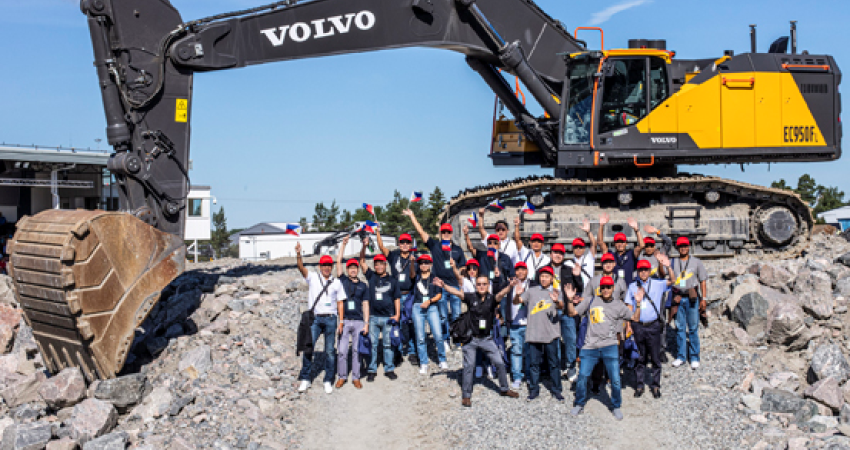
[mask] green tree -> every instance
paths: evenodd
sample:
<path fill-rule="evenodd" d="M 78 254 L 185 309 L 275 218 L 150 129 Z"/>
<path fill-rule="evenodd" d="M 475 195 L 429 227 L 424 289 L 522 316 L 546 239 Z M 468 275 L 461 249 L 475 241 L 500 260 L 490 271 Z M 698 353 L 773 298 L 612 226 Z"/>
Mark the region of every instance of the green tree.
<path fill-rule="evenodd" d="M 814 179 L 808 174 L 804 174 L 799 178 L 796 189 L 793 190 L 802 198 L 802 200 L 811 206 L 815 204 L 818 194 L 818 186 Z"/>
<path fill-rule="evenodd" d="M 794 191 L 792 190 L 795 190 L 790 186 L 787 185 L 785 180 L 783 179 L 778 180 L 780 181 L 775 181 L 771 184 L 771 188 L 775 188 Z"/>
<path fill-rule="evenodd" d="M 318 231 L 324 231 L 325 224 L 327 219 L 327 209 L 322 201 L 315 205 L 314 210 L 312 221 L 313 227 Z"/>
<path fill-rule="evenodd" d="M 428 199 L 427 207 L 424 208 L 422 225 L 428 233 L 435 236 L 438 235 L 439 225 L 438 220 L 439 216 L 446 204 L 445 196 L 438 185 L 429 196 Z"/>
<path fill-rule="evenodd" d="M 308 232 L 308 223 L 306 217 L 301 217 L 299 221 L 299 225 L 301 228 L 301 232 L 304 233 Z"/>
<path fill-rule="evenodd" d="M 844 200 L 845 193 L 836 187 L 828 187 L 818 186 L 819 198 L 813 210 L 813 215 L 817 216 L 817 214 L 839 208 L 848 204 Z"/>
<path fill-rule="evenodd" d="M 347 230 L 353 225 L 354 221 L 354 217 L 352 213 L 346 209 L 342 211 L 340 217 L 339 230 Z"/>
<path fill-rule="evenodd" d="M 216 257 L 221 258 L 227 250 L 229 246 L 229 239 L 230 233 L 228 233 L 224 208 L 221 206 L 218 212 L 214 213 L 212 218 L 213 226 L 210 242 Z"/>

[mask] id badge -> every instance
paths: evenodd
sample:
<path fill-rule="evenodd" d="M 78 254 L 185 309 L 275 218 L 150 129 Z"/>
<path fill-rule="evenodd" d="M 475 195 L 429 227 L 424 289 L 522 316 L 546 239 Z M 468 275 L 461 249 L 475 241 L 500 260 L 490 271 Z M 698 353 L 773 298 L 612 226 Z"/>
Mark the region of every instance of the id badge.
<path fill-rule="evenodd" d="M 354 310 L 355 308 L 355 302 L 353 301 L 348 301 L 348 310 Z"/>
<path fill-rule="evenodd" d="M 376 300 L 378 301 L 382 301 L 382 296 L 384 295 L 380 293 L 376 293 Z"/>
<path fill-rule="evenodd" d="M 444 268 L 447 269 L 451 269 L 451 266 L 449 261 L 447 260 L 445 261 L 444 262 Z"/>
<path fill-rule="evenodd" d="M 494 279 L 495 276 L 495 272 L 494 271 L 490 271 L 489 273 L 489 277 L 491 280 Z"/>
<path fill-rule="evenodd" d="M 618 277 L 621 278 L 625 278 L 625 271 L 623 269 L 619 269 L 621 270 L 618 270 Z"/>
<path fill-rule="evenodd" d="M 684 289 L 686 285 L 686 281 L 684 280 L 680 280 L 678 284 L 678 287 L 682 289 Z"/>
<path fill-rule="evenodd" d="M 406 274 L 400 274 L 398 278 L 399 282 L 400 282 L 404 283 L 406 279 Z"/>
<path fill-rule="evenodd" d="M 486 321 L 485 319 L 481 319 L 480 321 L 479 319 L 479 328 L 483 330 L 486 329 Z"/>
<path fill-rule="evenodd" d="M 424 296 L 422 297 L 423 301 L 423 302 L 427 302 L 431 299 L 430 298 L 429 296 Z"/>
<path fill-rule="evenodd" d="M 332 305 L 333 304 L 329 301 L 325 303 L 326 308 L 327 307 L 331 307 Z"/>

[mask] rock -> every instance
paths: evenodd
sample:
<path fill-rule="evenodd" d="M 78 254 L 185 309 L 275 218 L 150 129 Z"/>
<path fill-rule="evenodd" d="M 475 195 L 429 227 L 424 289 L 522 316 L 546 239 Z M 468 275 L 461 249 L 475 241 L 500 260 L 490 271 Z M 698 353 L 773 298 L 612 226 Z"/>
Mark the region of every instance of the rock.
<path fill-rule="evenodd" d="M 169 407 L 168 414 L 171 416 L 176 416 L 180 413 L 183 408 L 194 401 L 195 397 L 191 394 L 183 397 L 177 398 Z"/>
<path fill-rule="evenodd" d="M 794 419 L 797 424 L 802 424 L 808 422 L 812 417 L 817 416 L 819 412 L 818 407 L 816 403 L 812 401 L 806 401 L 798 410 L 794 412 Z"/>
<path fill-rule="evenodd" d="M 798 382 L 799 378 L 795 373 L 791 372 L 778 372 L 771 375 L 769 379 L 770 386 L 776 388 L 782 388 L 786 390 L 794 390 L 789 388 L 789 386 L 795 386 L 799 384 Z"/>
<path fill-rule="evenodd" d="M 787 450 L 805 450 L 808 443 L 810 439 L 803 437 L 798 437 L 796 438 L 792 438 L 788 440 L 787 445 Z"/>
<path fill-rule="evenodd" d="M 827 429 L 833 428 L 837 427 L 838 423 L 837 418 L 831 416 L 817 415 L 812 418 L 808 423 L 812 423 L 812 422 L 821 424 Z"/>
<path fill-rule="evenodd" d="M 73 406 L 83 400 L 86 395 L 86 384 L 84 376 L 80 369 L 76 367 L 64 368 L 60 373 L 45 381 L 39 389 L 39 395 L 50 407 L 58 409 Z"/>
<path fill-rule="evenodd" d="M 50 423 L 38 422 L 33 423 L 13 425 L 5 429 L 0 447 L 4 450 L 43 450 L 52 437 L 52 426 Z"/>
<path fill-rule="evenodd" d="M 751 339 L 745 330 L 739 327 L 735 327 L 733 330 L 733 334 L 741 345 L 745 346 L 749 346 L 751 343 Z"/>
<path fill-rule="evenodd" d="M 183 354 L 178 366 L 179 371 L 191 379 L 195 379 L 206 372 L 212 367 L 211 350 L 208 345 L 202 345 Z"/>
<path fill-rule="evenodd" d="M 116 409 L 112 404 L 95 398 L 91 398 L 85 400 L 74 407 L 72 418 L 66 423 L 70 431 L 70 437 L 82 443 L 85 443 L 103 435 L 113 428 L 116 425 L 118 416 Z"/>
<path fill-rule="evenodd" d="M 16 423 L 32 422 L 41 418 L 47 415 L 47 404 L 43 402 L 34 402 L 30 403 L 26 403 L 18 406 L 10 410 L 9 415 L 14 419 Z"/>
<path fill-rule="evenodd" d="M 49 442 L 46 447 L 46 450 L 78 450 L 79 446 L 77 442 L 69 438 L 65 437 L 61 439 Z"/>
<path fill-rule="evenodd" d="M 768 388 L 764 389 L 762 398 L 761 411 L 765 412 L 794 413 L 806 404 L 805 400 L 787 391 L 779 389 Z"/>
<path fill-rule="evenodd" d="M 5 353 L 11 350 L 22 316 L 20 310 L 6 303 L 0 303 L 0 353 Z M 1 287 L 4 283 L 0 283 Z"/>
<path fill-rule="evenodd" d="M 126 432 L 121 431 L 108 434 L 88 442 L 83 445 L 82 450 L 123 450 L 127 447 L 128 436 Z"/>
<path fill-rule="evenodd" d="M 742 326 L 751 335 L 765 330 L 765 325 L 767 317 L 767 313 L 770 305 L 766 299 L 758 292 L 751 292 L 741 296 L 732 313 L 733 320 Z"/>
<path fill-rule="evenodd" d="M 839 419 L 840 423 L 845 424 L 850 424 L 850 404 L 846 403 L 841 407 L 839 414 Z"/>
<path fill-rule="evenodd" d="M 10 407 L 14 407 L 22 404 L 40 400 L 39 389 L 41 385 L 46 379 L 45 375 L 41 372 L 36 372 L 22 378 L 3 389 L 0 393 L 6 403 Z"/>
<path fill-rule="evenodd" d="M 848 267 L 850 267 L 850 252 L 848 252 L 836 258 L 836 262 L 840 263 Z"/>
<path fill-rule="evenodd" d="M 746 374 L 737 388 L 742 392 L 749 392 L 753 381 L 755 378 L 755 373 L 751 371 Z"/>
<path fill-rule="evenodd" d="M 803 310 L 798 304 L 794 303 L 783 302 L 778 304 L 768 313 L 767 322 L 767 329 L 769 340 L 774 343 L 785 345 L 791 343 L 798 336 L 806 330 L 804 319 L 805 316 Z"/>
<path fill-rule="evenodd" d="M 792 282 L 794 278 L 790 272 L 778 266 L 771 264 L 764 264 L 760 266 L 759 276 L 759 280 L 761 283 L 771 287 L 779 289 L 787 286 Z"/>
<path fill-rule="evenodd" d="M 133 409 L 132 415 L 137 415 L 141 417 L 143 421 L 147 422 L 165 415 L 168 411 L 173 400 L 173 396 L 167 387 L 163 386 L 159 386 L 154 389 L 142 402 Z"/>
<path fill-rule="evenodd" d="M 827 273 L 816 271 L 803 270 L 796 277 L 794 283 L 794 292 L 801 301 L 803 309 L 809 314 L 818 319 L 827 319 L 833 315 L 832 281 Z"/>
<path fill-rule="evenodd" d="M 123 376 L 113 379 L 101 380 L 94 392 L 94 397 L 112 404 L 121 412 L 132 406 L 138 404 L 142 399 L 146 390 L 147 378 L 145 374 L 138 373 Z"/>
<path fill-rule="evenodd" d="M 2 417 L 4 418 L 0 418 L 0 440 L 2 440 L 3 433 L 4 433 L 6 429 L 14 425 L 15 425 L 15 420 L 10 417 Z"/>
<path fill-rule="evenodd" d="M 820 380 L 805 390 L 804 394 L 806 397 L 814 399 L 828 406 L 837 412 L 844 403 L 843 393 L 842 392 L 837 381 L 832 376 Z"/>
<path fill-rule="evenodd" d="M 742 395 L 742 403 L 748 408 L 752 410 L 759 411 L 761 410 L 761 406 L 762 402 L 761 398 L 755 395 Z"/>
<path fill-rule="evenodd" d="M 804 349 L 808 347 L 811 341 L 821 336 L 824 330 L 820 326 L 816 325 L 811 328 L 807 328 L 790 343 L 788 344 L 788 351 L 796 351 Z"/>
<path fill-rule="evenodd" d="M 194 450 L 196 447 L 188 442 L 180 436 L 175 436 L 171 441 L 168 450 Z"/>
<path fill-rule="evenodd" d="M 834 378 L 838 383 L 842 383 L 850 377 L 850 366 L 842 353 L 841 348 L 835 344 L 830 343 L 820 345 L 815 351 L 812 357 L 810 371 L 814 375 L 814 379 L 818 380 L 830 377 Z"/>
<path fill-rule="evenodd" d="M 838 280 L 834 292 L 836 294 L 845 297 L 845 298 L 850 297 L 850 277 L 846 277 Z"/>

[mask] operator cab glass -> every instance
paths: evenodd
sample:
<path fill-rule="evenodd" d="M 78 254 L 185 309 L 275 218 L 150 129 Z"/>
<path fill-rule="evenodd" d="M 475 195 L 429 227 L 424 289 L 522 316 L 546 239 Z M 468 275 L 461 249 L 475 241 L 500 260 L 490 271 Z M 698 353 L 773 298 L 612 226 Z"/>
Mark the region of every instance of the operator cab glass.
<path fill-rule="evenodd" d="M 576 61 L 570 64 L 568 74 L 569 91 L 564 122 L 564 133 L 563 140 L 564 144 L 590 144 L 590 131 L 593 101 L 594 78 L 598 65 L 598 60 L 585 58 L 581 61 Z"/>

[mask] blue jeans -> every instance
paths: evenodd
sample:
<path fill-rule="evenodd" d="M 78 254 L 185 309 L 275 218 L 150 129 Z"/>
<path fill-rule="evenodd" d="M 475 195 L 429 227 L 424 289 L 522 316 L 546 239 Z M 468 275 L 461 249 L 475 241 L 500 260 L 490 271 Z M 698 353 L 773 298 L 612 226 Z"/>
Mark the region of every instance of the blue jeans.
<path fill-rule="evenodd" d="M 442 331 L 443 336 L 449 336 L 449 325 L 461 315 L 461 306 L 462 302 L 459 297 L 451 294 L 443 288 L 441 298 L 438 303 L 440 307 L 440 317 L 443 328 Z M 449 307 L 451 310 L 449 313 Z"/>
<path fill-rule="evenodd" d="M 527 327 L 518 325 L 509 327 L 509 336 L 511 343 L 510 352 L 511 374 L 514 381 L 521 381 L 528 372 L 528 360 L 527 356 L 528 350 L 528 345 L 525 341 L 525 336 Z"/>
<path fill-rule="evenodd" d="M 325 369 L 324 382 L 333 382 L 336 362 L 335 342 L 336 340 L 337 320 L 337 316 L 321 317 L 316 316 L 311 328 L 312 340 L 315 345 L 320 334 L 324 336 L 324 350 L 326 357 L 324 371 Z M 313 353 L 302 353 L 302 368 L 299 374 L 298 380 L 311 380 L 310 376 L 312 369 L 312 364 L 316 349 L 315 348 Z"/>
<path fill-rule="evenodd" d="M 539 386 L 541 367 L 544 362 L 547 364 L 552 385 L 551 392 L 557 394 L 561 394 L 562 390 L 561 376 L 559 369 L 560 344 L 557 338 L 549 343 L 528 343 L 529 376 L 528 385 L 528 389 L 529 393 L 539 393 Z"/>
<path fill-rule="evenodd" d="M 699 301 L 695 299 L 682 298 L 676 317 L 677 333 L 677 358 L 683 361 L 699 361 L 700 344 L 698 335 L 699 317 Z M 687 358 L 688 354 L 690 358 Z"/>
<path fill-rule="evenodd" d="M 438 305 L 431 305 L 426 309 L 421 308 L 422 303 L 415 303 L 412 314 L 415 331 L 416 347 L 420 364 L 424 365 L 429 363 L 426 341 L 425 330 L 425 322 L 427 321 L 431 330 L 438 356 L 439 362 L 446 362 L 445 348 L 443 343 L 444 337 L 441 326 L 439 310 Z"/>
<path fill-rule="evenodd" d="M 587 402 L 587 384 L 588 378 L 590 378 L 594 368 L 601 359 L 606 369 L 611 382 L 611 400 L 614 408 L 621 408 L 622 402 L 619 360 L 619 348 L 617 344 L 605 347 L 596 349 L 589 349 L 583 348 L 580 352 L 581 364 L 576 386 L 575 406 L 584 406 Z"/>
<path fill-rule="evenodd" d="M 373 374 L 377 373 L 379 343 L 378 338 L 379 334 L 382 334 L 383 357 L 384 373 L 394 372 L 395 367 L 393 362 L 394 352 L 391 343 L 390 331 L 392 327 L 386 323 L 391 319 L 388 317 L 381 317 L 371 316 L 369 322 L 369 334 L 372 345 L 371 352 L 371 357 L 370 364 L 368 368 L 368 373 Z"/>
<path fill-rule="evenodd" d="M 404 356 L 416 354 L 416 346 L 414 326 L 412 321 L 399 324 L 404 336 L 405 332 L 409 337 L 409 339 L 403 342 L 402 351 Z M 402 294 L 401 299 L 401 307 L 403 308 L 408 297 L 415 295 L 412 291 L 407 294 Z"/>
<path fill-rule="evenodd" d="M 561 369 L 564 370 L 575 367 L 577 356 L 577 333 L 579 316 L 571 317 L 564 313 L 560 319 L 563 351 L 561 359 Z"/>

